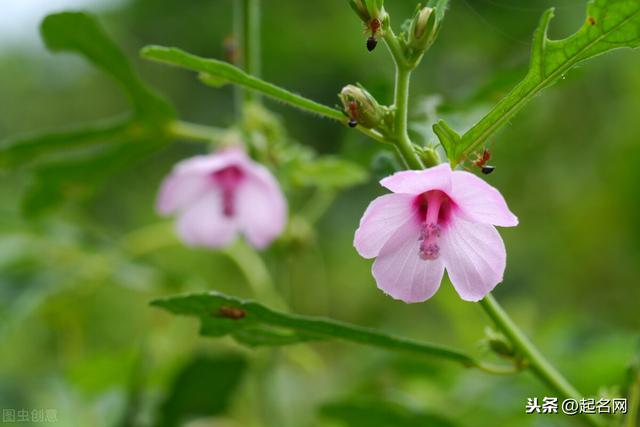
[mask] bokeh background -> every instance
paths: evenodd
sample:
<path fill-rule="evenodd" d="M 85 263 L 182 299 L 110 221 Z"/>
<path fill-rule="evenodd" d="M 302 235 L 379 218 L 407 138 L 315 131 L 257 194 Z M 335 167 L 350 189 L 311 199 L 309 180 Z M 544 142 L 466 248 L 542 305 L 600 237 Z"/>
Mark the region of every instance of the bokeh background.
<path fill-rule="evenodd" d="M 527 373 L 499 378 L 436 360 L 415 358 L 339 342 L 249 351 L 229 339 L 199 338 L 196 320 L 174 317 L 147 304 L 155 297 L 214 289 L 249 298 L 253 293 L 237 264 L 227 253 L 189 249 L 179 245 L 144 246 L 161 220 L 154 211 L 154 200 L 160 180 L 176 161 L 204 150 L 203 144 L 176 142 L 161 152 L 111 177 L 88 200 L 72 201 L 36 217 L 24 215 L 20 201 L 33 176 L 27 171 L 0 174 L 0 408 L 55 408 L 60 426 L 445 426 L 578 426 L 580 421 L 558 416 L 535 417 L 523 415 L 527 397 L 553 395 Z M 536 99 L 492 140 L 496 172 L 485 179 L 502 191 L 521 224 L 501 231 L 509 251 L 506 277 L 494 294 L 540 347 L 584 394 L 615 394 L 639 341 L 640 251 L 640 53 L 626 49 L 588 62 Z M 139 60 L 138 49 L 148 44 L 176 46 L 202 56 L 223 58 L 223 40 L 232 33 L 232 0 L 194 0 L 48 1 L 3 0 L 0 24 L 0 139 L 116 115 L 129 107 L 110 79 L 77 56 L 48 53 L 38 40 L 38 17 L 68 7 L 94 12 L 148 83 L 172 100 L 182 119 L 223 127 L 235 124 L 233 89 L 203 87 L 191 73 Z M 447 281 L 433 300 L 413 306 L 393 301 L 376 289 L 367 260 L 359 258 L 352 246 L 353 233 L 368 202 L 381 193 L 380 145 L 334 123 L 270 102 L 266 105 L 280 117 L 290 137 L 322 154 L 338 154 L 373 171 L 368 182 L 340 193 L 299 246 L 277 245 L 262 255 L 275 284 L 293 312 L 331 317 L 413 338 L 446 343 L 483 356 L 487 352 L 481 343 L 488 320 L 477 305 L 460 301 Z M 526 71 L 530 37 L 543 10 L 552 5 L 558 9 L 549 34 L 558 39 L 576 30 L 584 20 L 584 0 L 453 0 L 439 39 L 413 77 L 412 128 L 416 141 L 429 142 L 428 124 L 441 114 L 462 131 L 510 89 Z M 343 84 L 361 82 L 382 101 L 391 101 L 393 68 L 384 46 L 367 53 L 362 27 L 345 0 L 263 0 L 263 78 L 332 106 Z M 386 0 L 396 28 L 416 7 L 412 0 Z M 294 215 L 313 194 L 301 193 L 291 205 Z M 187 419 L 201 407 L 208 408 L 196 419 Z"/>

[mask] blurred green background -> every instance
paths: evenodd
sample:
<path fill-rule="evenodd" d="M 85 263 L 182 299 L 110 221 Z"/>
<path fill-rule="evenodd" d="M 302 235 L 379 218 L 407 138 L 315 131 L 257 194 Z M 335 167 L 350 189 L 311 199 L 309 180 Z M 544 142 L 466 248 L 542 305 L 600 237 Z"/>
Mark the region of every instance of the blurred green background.
<path fill-rule="evenodd" d="M 498 378 L 445 362 L 419 359 L 339 342 L 250 351 L 227 339 L 198 338 L 197 321 L 175 317 L 147 305 L 156 297 L 212 289 L 249 298 L 253 292 L 236 264 L 227 254 L 173 245 L 152 250 L 136 247 L 155 234 L 153 225 L 162 221 L 153 210 L 158 183 L 176 161 L 204 150 L 203 144 L 176 142 L 150 158 L 110 177 L 90 198 L 67 203 L 38 217 L 24 216 L 19 201 L 33 179 L 29 171 L 0 173 L 0 408 L 56 408 L 58 425 L 65 426 L 454 426 L 577 426 L 581 422 L 561 416 L 532 417 L 523 414 L 527 397 L 551 395 L 530 373 Z M 589 395 L 616 393 L 638 343 L 640 323 L 640 55 L 627 49 L 588 62 L 534 101 L 494 138 L 493 163 L 498 170 L 486 179 L 501 191 L 520 220 L 519 227 L 501 230 L 509 253 L 505 280 L 494 293 L 543 351 L 580 390 Z M 340 194 L 318 222 L 316 231 L 295 248 L 280 243 L 263 255 L 276 285 L 294 313 L 326 316 L 418 339 L 441 342 L 484 356 L 481 340 L 488 321 L 477 305 L 461 301 L 446 281 L 434 299 L 414 306 L 393 301 L 376 289 L 368 262 L 357 255 L 351 242 L 360 217 L 370 200 L 384 192 L 376 182 L 386 168 L 375 167 L 370 181 Z M 413 79 L 413 131 L 417 142 L 429 141 L 428 125 L 441 113 L 460 131 L 469 126 L 514 85 L 526 70 L 530 37 L 543 10 L 558 6 L 550 36 L 557 39 L 575 31 L 584 19 L 584 0 L 453 0 L 441 34 Z M 384 46 L 367 53 L 363 28 L 345 1 L 263 0 L 263 78 L 332 106 L 343 84 L 361 82 L 382 101 L 391 102 L 393 68 Z M 148 44 L 176 46 L 205 57 L 224 57 L 223 40 L 232 33 L 232 0 L 132 0 L 89 5 L 147 82 L 173 101 L 182 119 L 223 127 L 234 124 L 233 89 L 207 89 L 190 73 L 139 60 L 138 50 Z M 32 26 L 29 40 L 7 38 L 0 42 L 0 138 L 109 117 L 127 109 L 126 102 L 109 78 L 77 56 L 47 53 L 33 38 L 39 28 Z M 267 106 L 279 115 L 291 137 L 323 154 L 338 154 L 369 169 L 380 160 L 381 146 L 341 126 L 268 101 Z M 396 29 L 414 9 L 414 0 L 386 0 Z M 294 215 L 311 195 L 298 191 L 291 205 Z M 202 414 L 189 422 L 183 414 Z"/>

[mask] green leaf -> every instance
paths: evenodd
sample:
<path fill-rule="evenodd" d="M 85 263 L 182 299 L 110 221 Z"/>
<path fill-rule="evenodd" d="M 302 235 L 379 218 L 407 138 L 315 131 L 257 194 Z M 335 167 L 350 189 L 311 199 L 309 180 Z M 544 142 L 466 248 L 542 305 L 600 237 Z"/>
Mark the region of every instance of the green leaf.
<path fill-rule="evenodd" d="M 339 110 L 323 105 L 248 74 L 242 70 L 228 63 L 219 60 L 202 58 L 188 53 L 176 48 L 170 48 L 158 46 L 147 46 L 140 51 L 143 58 L 181 67 L 199 73 L 200 79 L 203 83 L 218 87 L 224 82 L 233 83 L 258 92 L 274 99 L 304 110 L 315 113 L 346 123 L 346 116 Z"/>
<path fill-rule="evenodd" d="M 401 351 L 423 356 L 438 357 L 458 362 L 468 367 L 478 366 L 478 362 L 460 351 L 435 344 L 420 342 L 387 334 L 379 331 L 324 318 L 282 313 L 270 309 L 256 302 L 242 300 L 215 292 L 196 294 L 173 297 L 152 301 L 152 305 L 163 308 L 177 315 L 195 316 L 201 320 L 201 335 L 206 336 L 219 337 L 230 335 L 240 342 L 255 345 L 285 345 L 313 340 L 340 339 L 393 351 Z"/>
<path fill-rule="evenodd" d="M 142 120 L 154 123 L 161 123 L 173 117 L 174 111 L 170 104 L 142 83 L 125 56 L 119 48 L 109 37 L 93 16 L 79 12 L 64 12 L 47 16 L 41 26 L 42 37 L 48 49 L 52 51 L 66 51 L 78 53 L 83 56 L 103 71 L 113 77 L 122 87 L 129 96 L 136 115 Z"/>
<path fill-rule="evenodd" d="M 547 36 L 548 26 L 554 14 L 553 8 L 544 13 L 534 36 L 529 70 L 525 78 L 482 119 L 464 134 L 450 155 L 450 159 L 454 164 L 462 161 L 467 155 L 480 147 L 498 130 L 539 93 L 559 80 L 572 68 L 582 62 L 601 54 L 620 48 L 635 48 L 640 46 L 640 2 L 636 0 L 593 0 L 588 3 L 587 18 L 579 31 L 567 38 L 560 40 L 550 40 Z"/>
<path fill-rule="evenodd" d="M 414 427 L 418 426 L 441 427 L 452 427 L 456 425 L 442 416 L 421 412 L 393 403 L 382 401 L 355 401 L 351 402 L 339 402 L 327 404 L 322 407 L 320 412 L 323 417 L 341 421 L 344 426 L 351 427 Z"/>
<path fill-rule="evenodd" d="M 325 156 L 316 160 L 299 162 L 291 169 L 291 177 L 294 184 L 302 186 L 315 186 L 327 189 L 343 189 L 367 182 L 368 174 L 360 165 L 335 157 Z"/>
<path fill-rule="evenodd" d="M 437 23 L 440 23 L 444 18 L 446 11 L 448 7 L 449 0 L 430 0 L 427 4 L 427 6 L 435 9 L 436 11 L 436 19 Z"/>
<path fill-rule="evenodd" d="M 245 359 L 238 355 L 199 356 L 188 362 L 177 375 L 173 382 L 169 393 L 160 408 L 160 414 L 157 425 L 163 427 L 176 427 L 182 425 L 194 418 L 214 416 L 225 413 L 247 367 Z"/>

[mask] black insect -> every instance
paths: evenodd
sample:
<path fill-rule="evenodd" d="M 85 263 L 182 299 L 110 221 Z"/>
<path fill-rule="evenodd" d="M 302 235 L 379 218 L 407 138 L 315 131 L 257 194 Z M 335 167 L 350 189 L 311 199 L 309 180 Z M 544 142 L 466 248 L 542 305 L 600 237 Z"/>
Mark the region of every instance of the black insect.
<path fill-rule="evenodd" d="M 481 154 L 477 155 L 475 159 L 472 162 L 473 165 L 480 168 L 482 173 L 487 175 L 492 173 L 495 169 L 495 167 L 487 164 L 491 160 L 491 155 L 490 151 L 486 148 L 484 148 Z"/>
<path fill-rule="evenodd" d="M 373 36 L 372 36 L 367 39 L 366 45 L 369 52 L 373 51 L 376 47 L 378 43 L 377 39 Z"/>
<path fill-rule="evenodd" d="M 492 173 L 495 169 L 495 166 L 487 165 L 481 168 L 482 173 L 488 175 Z"/>

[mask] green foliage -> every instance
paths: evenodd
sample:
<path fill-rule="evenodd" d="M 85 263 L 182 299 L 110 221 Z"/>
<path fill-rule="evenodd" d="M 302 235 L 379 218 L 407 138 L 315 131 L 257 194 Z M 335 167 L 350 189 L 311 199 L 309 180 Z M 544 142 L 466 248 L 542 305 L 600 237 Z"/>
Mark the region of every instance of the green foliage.
<path fill-rule="evenodd" d="M 159 419 L 156 425 L 160 427 L 179 427 L 192 418 L 214 416 L 225 412 L 247 368 L 246 361 L 241 356 L 230 354 L 215 356 L 197 356 L 182 368 L 174 380 L 169 393 L 160 407 Z"/>
<path fill-rule="evenodd" d="M 170 48 L 158 46 L 147 46 L 140 51 L 143 58 L 177 66 L 200 73 L 200 80 L 204 83 L 216 87 L 222 86 L 224 82 L 233 83 L 261 93 L 281 102 L 342 121 L 346 121 L 344 115 L 340 111 L 308 99 L 248 74 L 242 70 L 228 63 L 214 59 L 207 59 L 196 56 L 176 48 Z"/>
<path fill-rule="evenodd" d="M 97 187 L 111 175 L 162 148 L 167 141 L 165 127 L 174 116 L 174 111 L 170 104 L 142 83 L 123 54 L 91 15 L 77 12 L 67 12 L 47 16 L 41 26 L 42 39 L 51 51 L 68 51 L 81 55 L 116 80 L 128 96 L 134 113 L 129 117 L 118 118 L 92 124 L 74 127 L 67 130 L 48 132 L 7 140 L 0 144 L 0 168 L 35 166 L 34 181 L 24 200 L 24 211 L 31 215 L 37 214 L 67 198 L 83 200 L 91 196 Z"/>
<path fill-rule="evenodd" d="M 467 366 L 472 366 L 476 364 L 474 360 L 461 352 L 438 345 L 396 337 L 382 332 L 329 319 L 288 314 L 272 310 L 257 302 L 245 301 L 216 292 L 196 294 L 166 298 L 153 301 L 152 305 L 163 308 L 175 314 L 199 317 L 201 324 L 201 335 L 217 337 L 230 335 L 242 343 L 253 345 L 275 345 L 292 344 L 305 341 L 335 338 L 395 351 L 403 351 L 419 355 L 440 357 L 459 362 Z"/>
<path fill-rule="evenodd" d="M 366 170 L 357 164 L 332 156 L 323 156 L 315 160 L 297 162 L 291 169 L 291 178 L 294 184 L 304 186 L 315 186 L 326 189 L 342 189 L 358 185 L 367 181 L 369 175 Z"/>
<path fill-rule="evenodd" d="M 554 13 L 552 9 L 545 11 L 533 38 L 531 60 L 529 70 L 524 79 L 483 118 L 462 136 L 461 140 L 452 145 L 452 140 L 445 138 L 441 140 L 452 163 L 458 163 L 468 154 L 484 143 L 542 90 L 550 86 L 565 76 L 568 71 L 579 63 L 612 50 L 622 48 L 635 48 L 640 46 L 640 3 L 636 0 L 592 0 L 589 4 L 585 22 L 578 32 L 563 40 L 550 40 L 547 36 L 548 27 Z M 444 133 L 434 128 L 439 137 Z"/>
<path fill-rule="evenodd" d="M 321 409 L 321 413 L 324 417 L 340 421 L 342 426 L 349 427 L 414 427 L 418 426 L 441 427 L 453 427 L 457 425 L 441 416 L 421 412 L 404 407 L 400 405 L 382 401 L 354 401 L 352 402 L 337 402 L 324 405 Z"/>
<path fill-rule="evenodd" d="M 436 13 L 436 19 L 438 26 L 444 18 L 448 7 L 449 0 L 428 0 L 427 6 L 435 9 Z"/>
<path fill-rule="evenodd" d="M 94 17 L 85 13 L 75 12 L 66 12 L 47 16 L 41 26 L 42 37 L 48 49 L 55 52 L 63 51 L 74 52 L 84 57 L 97 67 L 115 79 L 121 86 L 132 102 L 137 118 L 155 124 L 162 123 L 171 118 L 174 113 L 170 104 L 143 84 L 120 49 L 109 37 Z"/>

